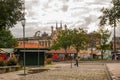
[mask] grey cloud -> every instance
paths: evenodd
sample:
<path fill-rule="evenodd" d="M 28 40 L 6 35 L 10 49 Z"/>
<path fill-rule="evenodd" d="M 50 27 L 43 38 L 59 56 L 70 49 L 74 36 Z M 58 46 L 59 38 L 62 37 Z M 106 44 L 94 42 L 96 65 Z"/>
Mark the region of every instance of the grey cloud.
<path fill-rule="evenodd" d="M 38 0 L 32 0 L 32 2 L 30 3 L 37 4 L 38 2 Z"/>
<path fill-rule="evenodd" d="M 87 26 L 94 22 L 96 22 L 98 20 L 96 16 L 95 15 L 91 15 L 91 14 L 83 20 L 85 20 L 85 22 L 84 26 Z"/>
<path fill-rule="evenodd" d="M 71 27 L 79 27 L 77 28 L 81 27 L 87 29 L 88 29 L 88 26 L 92 24 L 94 21 L 95 23 L 97 19 L 94 15 L 90 15 L 90 13 L 88 17 L 84 17 L 83 19 L 79 20 L 72 25 Z"/>
<path fill-rule="evenodd" d="M 41 27 L 37 26 L 39 25 L 35 23 L 27 23 L 25 27 L 25 36 L 28 37 L 32 37 L 37 30 L 42 30 Z M 19 23 L 20 24 L 16 25 L 17 26 L 11 29 L 12 33 L 15 37 L 19 38 L 23 36 L 23 28 L 21 24 Z"/>
<path fill-rule="evenodd" d="M 66 5 L 64 4 L 62 8 L 62 11 L 66 12 L 68 9 L 68 5 Z"/>
<path fill-rule="evenodd" d="M 93 2 L 87 3 L 85 4 L 92 5 L 96 5 L 96 6 L 100 5 L 102 8 L 102 6 L 110 4 L 111 0 L 106 0 L 102 1 L 100 0 L 96 0 Z"/>
<path fill-rule="evenodd" d="M 44 8 L 50 8 L 49 3 L 45 3 L 47 4 L 44 4 Z"/>
<path fill-rule="evenodd" d="M 36 14 L 32 11 L 28 10 L 28 15 L 26 16 L 34 16 Z"/>
<path fill-rule="evenodd" d="M 97 4 L 102 3 L 103 4 L 110 3 L 112 1 L 110 0 L 106 0 L 102 1 L 100 0 L 96 0 L 95 3 Z"/>
<path fill-rule="evenodd" d="M 71 0 L 61 0 L 64 2 L 69 2 Z"/>
<path fill-rule="evenodd" d="M 102 0 L 104 1 L 98 0 L 46 0 L 48 1 L 44 0 L 45 1 L 41 0 L 27 0 L 26 3 L 26 11 L 29 13 L 25 16 L 27 16 L 28 21 L 26 25 L 26 36 L 33 36 L 34 34 L 37 30 L 41 30 L 42 32 L 47 31 L 49 34 L 51 30 L 50 30 L 52 25 L 55 26 L 55 24 L 56 20 L 50 21 L 46 20 L 49 19 L 48 15 L 53 16 L 53 17 L 55 16 L 50 13 L 56 13 L 60 14 L 64 16 L 64 13 L 68 14 L 69 16 L 66 17 L 70 17 L 71 20 L 64 21 L 64 23 L 68 21 L 72 23 L 68 24 L 69 29 L 70 28 L 75 27 L 82 27 L 89 28 L 87 27 L 93 24 L 97 24 L 97 19 L 98 15 L 96 15 L 99 11 L 103 6 L 108 5 L 111 0 Z M 23 36 L 22 35 L 22 29 L 21 24 L 20 24 L 16 27 L 12 29 L 11 28 L 12 33 L 17 37 Z M 46 24 L 40 25 L 42 24 L 42 21 L 41 19 L 38 18 L 44 18 L 43 21 L 44 20 L 43 22 L 46 22 Z M 47 19 L 46 17 L 47 15 Z M 44 3 L 41 3 L 42 2 Z"/>
<path fill-rule="evenodd" d="M 90 17 L 86 17 L 85 20 L 86 24 L 85 22 L 86 26 L 90 24 L 92 22 L 92 18 L 89 16 Z"/>

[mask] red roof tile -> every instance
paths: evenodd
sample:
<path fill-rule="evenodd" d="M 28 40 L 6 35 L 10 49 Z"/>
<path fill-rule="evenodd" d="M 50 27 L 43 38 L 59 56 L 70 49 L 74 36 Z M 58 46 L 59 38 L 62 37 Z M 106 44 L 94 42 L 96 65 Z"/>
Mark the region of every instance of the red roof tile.
<path fill-rule="evenodd" d="M 36 43 L 25 43 L 25 48 L 46 48 L 46 47 L 39 45 Z M 17 48 L 24 48 L 24 45 L 22 44 L 16 47 Z"/>
<path fill-rule="evenodd" d="M 66 51 L 64 49 L 60 49 L 58 50 L 53 50 L 47 51 L 44 53 L 66 53 Z M 67 49 L 67 54 L 68 53 L 76 53 L 76 50 L 71 49 Z"/>

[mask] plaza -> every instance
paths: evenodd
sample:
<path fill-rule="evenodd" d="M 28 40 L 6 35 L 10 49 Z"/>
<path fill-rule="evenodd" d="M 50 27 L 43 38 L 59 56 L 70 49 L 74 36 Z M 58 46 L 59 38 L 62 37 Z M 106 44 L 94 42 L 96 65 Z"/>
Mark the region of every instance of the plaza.
<path fill-rule="evenodd" d="M 55 64 L 47 66 L 44 67 L 49 69 L 50 69 L 50 70 L 42 72 L 32 74 L 22 75 L 23 73 L 23 71 L 9 72 L 10 73 L 1 74 L 0 76 L 0 80 L 120 80 L 120 71 L 119 66 L 120 68 L 120 63 L 106 63 L 106 67 L 105 68 L 105 64 L 101 63 L 79 63 L 79 67 L 74 66 L 74 62 L 71 69 L 71 64 L 69 63 L 55 63 Z M 107 67 L 110 74 L 109 76 L 106 69 L 106 68 Z M 43 68 L 42 66 L 41 68 Z"/>

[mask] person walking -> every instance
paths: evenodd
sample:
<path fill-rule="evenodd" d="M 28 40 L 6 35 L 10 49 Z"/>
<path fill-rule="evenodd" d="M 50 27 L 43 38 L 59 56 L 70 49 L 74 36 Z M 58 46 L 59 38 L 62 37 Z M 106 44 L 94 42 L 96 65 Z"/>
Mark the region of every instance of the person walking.
<path fill-rule="evenodd" d="M 75 64 L 78 68 L 78 57 L 76 57 L 75 60 L 76 63 Z"/>

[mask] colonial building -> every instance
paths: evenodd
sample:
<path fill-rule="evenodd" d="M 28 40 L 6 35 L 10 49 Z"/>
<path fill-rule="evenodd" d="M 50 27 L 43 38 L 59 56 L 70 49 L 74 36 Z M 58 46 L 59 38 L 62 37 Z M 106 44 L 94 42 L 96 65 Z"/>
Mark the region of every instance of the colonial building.
<path fill-rule="evenodd" d="M 53 26 L 51 26 L 51 32 L 50 36 L 49 34 L 45 32 L 40 35 L 42 36 L 39 36 L 40 32 L 39 34 L 40 31 L 36 31 L 33 37 L 26 37 L 25 39 L 25 43 L 37 43 L 38 44 L 39 42 L 39 45 L 44 46 L 48 48 L 54 43 L 57 38 L 57 36 L 61 31 L 67 29 L 67 25 L 65 23 L 64 28 L 63 30 L 63 26 L 62 22 L 61 22 L 59 27 L 57 22 L 56 25 L 56 26 L 55 30 Z M 19 43 L 19 45 L 23 44 L 23 38 L 17 38 L 17 39 Z"/>

